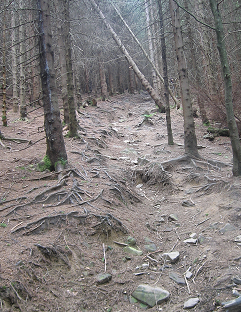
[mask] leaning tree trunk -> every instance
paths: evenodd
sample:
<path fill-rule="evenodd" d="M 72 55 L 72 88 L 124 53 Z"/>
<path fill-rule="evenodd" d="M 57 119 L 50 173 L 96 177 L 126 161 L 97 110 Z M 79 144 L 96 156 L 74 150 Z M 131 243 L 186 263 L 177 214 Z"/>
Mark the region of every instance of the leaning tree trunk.
<path fill-rule="evenodd" d="M 225 39 L 222 21 L 221 15 L 216 0 L 210 0 L 210 4 L 212 12 L 214 17 L 216 34 L 217 36 L 217 46 L 219 53 L 224 83 L 225 93 L 225 104 L 227 117 L 228 125 L 230 132 L 230 136 L 233 154 L 233 176 L 241 176 L 241 146 L 239 138 L 238 130 L 234 115 L 232 97 L 232 86 L 231 73 L 229 65 L 227 53 L 225 43 Z"/>
<path fill-rule="evenodd" d="M 161 33 L 161 40 L 162 58 L 163 70 L 164 88 L 165 92 L 164 92 L 166 107 L 166 118 L 167 126 L 168 140 L 168 144 L 171 145 L 173 144 L 173 138 L 171 124 L 170 108 L 169 101 L 169 91 L 168 72 L 167 66 L 166 47 L 165 36 L 163 18 L 162 4 L 162 0 L 158 0 L 159 10 L 159 14 Z"/>
<path fill-rule="evenodd" d="M 54 61 L 54 56 L 52 48 L 52 37 L 50 17 L 50 9 L 48 0 L 37 0 L 39 14 L 38 19 L 39 36 L 40 58 L 40 65 L 44 112 L 44 123 L 46 135 L 47 148 L 46 155 L 49 159 L 53 169 L 58 169 L 59 163 L 67 162 L 67 156 L 62 132 L 62 128 L 58 104 L 58 100 L 55 76 Z"/>
<path fill-rule="evenodd" d="M 138 45 L 149 62 L 154 69 L 158 77 L 163 84 L 164 84 L 164 80 L 155 64 L 156 63 L 153 63 L 151 59 L 142 45 L 138 39 L 128 25 L 124 19 L 119 11 L 113 3 L 112 1 L 111 3 L 117 14 L 120 18 L 133 38 Z M 169 89 L 169 93 L 171 96 L 173 100 L 179 109 L 179 105 L 180 106 L 178 101 L 174 95 L 170 88 Z"/>
<path fill-rule="evenodd" d="M 101 18 L 104 23 L 106 27 L 111 33 L 113 38 L 120 49 L 125 56 L 129 64 L 133 69 L 136 74 L 140 80 L 143 86 L 148 92 L 157 105 L 160 109 L 161 112 L 165 112 L 165 108 L 162 103 L 157 93 L 156 92 L 145 77 L 141 72 L 136 64 L 128 52 L 118 36 L 110 25 L 107 21 L 104 15 L 96 3 L 95 0 L 89 0 Z"/>
<path fill-rule="evenodd" d="M 181 90 L 181 96 L 183 109 L 184 123 L 184 143 L 185 153 L 197 157 L 199 157 L 197 145 L 197 141 L 195 132 L 195 128 L 191 100 L 190 96 L 189 87 L 188 75 L 184 55 L 183 44 L 183 40 L 181 30 L 180 18 L 179 13 L 179 8 L 174 0 L 169 0 L 173 29 L 175 43 L 175 47 L 178 65 L 178 71 Z"/>

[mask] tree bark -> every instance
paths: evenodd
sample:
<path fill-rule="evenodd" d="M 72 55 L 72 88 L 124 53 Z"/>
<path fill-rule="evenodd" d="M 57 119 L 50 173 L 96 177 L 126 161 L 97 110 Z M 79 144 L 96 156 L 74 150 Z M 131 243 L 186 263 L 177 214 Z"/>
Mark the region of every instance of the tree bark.
<path fill-rule="evenodd" d="M 179 8 L 174 0 L 169 0 L 173 29 L 175 43 L 175 47 L 178 65 L 178 71 L 181 90 L 181 96 L 183 109 L 184 123 L 184 143 L 185 153 L 197 157 L 199 157 L 197 145 L 197 141 L 195 132 L 195 128 L 191 101 L 189 89 L 188 75 L 184 55 L 183 44 L 183 40 L 181 30 L 180 18 L 179 13 Z"/>
<path fill-rule="evenodd" d="M 66 58 L 67 80 L 67 87 L 68 97 L 69 119 L 69 137 L 74 137 L 78 136 L 77 129 L 78 131 L 78 124 L 76 116 L 76 107 L 74 99 L 74 81 L 73 76 L 72 55 L 71 39 L 70 34 L 70 26 L 69 5 L 69 0 L 64 0 L 65 10 L 66 33 L 65 48 L 66 46 Z"/>
<path fill-rule="evenodd" d="M 171 124 L 170 108 L 169 101 L 169 91 L 168 72 L 167 64 L 166 49 L 165 34 L 164 30 L 163 15 L 162 4 L 162 0 L 158 0 L 159 10 L 159 14 L 161 33 L 161 38 L 162 58 L 163 70 L 164 88 L 164 92 L 166 108 L 166 119 L 167 125 L 168 143 L 169 145 L 173 145 L 173 138 Z"/>
<path fill-rule="evenodd" d="M 219 53 L 222 70 L 225 92 L 225 104 L 227 116 L 228 125 L 230 132 L 230 136 L 232 148 L 233 156 L 233 176 L 241 176 L 241 146 L 239 138 L 238 130 L 234 115 L 232 97 L 232 86 L 231 73 L 229 65 L 227 53 L 225 43 L 225 37 L 224 33 L 222 20 L 217 1 L 215 0 L 210 0 L 210 6 L 214 17 L 217 39 L 217 46 Z"/>
<path fill-rule="evenodd" d="M 2 57 L 2 73 L 3 77 L 2 84 L 2 92 L 3 96 L 2 105 L 2 122 L 3 126 L 7 127 L 7 123 L 6 104 L 6 10 L 4 10 L 3 15 L 3 34 Z M 5 2 L 4 5 L 5 7 Z"/>
<path fill-rule="evenodd" d="M 94 0 L 89 0 L 94 8 L 101 18 L 104 23 L 106 27 L 111 33 L 113 38 L 120 49 L 125 56 L 129 64 L 133 69 L 136 74 L 140 80 L 143 86 L 148 92 L 159 108 L 161 112 L 165 112 L 165 108 L 162 103 L 157 93 L 156 92 L 145 77 L 141 72 L 136 64 L 128 52 L 118 36 L 110 25 L 106 20 L 105 16 L 104 15 Z"/>
<path fill-rule="evenodd" d="M 58 101 L 55 77 L 54 60 L 54 54 L 52 48 L 52 35 L 50 17 L 50 13 L 49 2 L 46 0 L 36 0 L 39 12 L 38 21 L 40 57 L 40 66 L 42 87 L 44 111 L 44 122 L 46 137 L 47 148 L 46 155 L 50 161 L 53 169 L 56 169 L 59 163 L 68 161 L 62 132 L 62 127 L 60 117 L 60 113 L 58 105 Z"/>
<path fill-rule="evenodd" d="M 15 7 L 14 7 L 11 13 L 11 18 L 12 36 L 11 35 L 12 43 L 12 82 L 13 88 L 12 86 L 13 92 L 13 96 L 12 100 L 13 104 L 13 112 L 16 113 L 17 113 L 19 109 L 18 102 L 17 82 L 17 61 L 16 42 L 16 33 L 17 29 L 15 28 L 16 24 L 16 16 Z M 14 6 L 17 4 L 13 3 Z"/>
<path fill-rule="evenodd" d="M 155 64 L 154 53 L 153 43 L 152 38 L 153 37 L 152 32 L 150 18 L 149 6 L 150 4 L 148 0 L 145 0 L 145 11 L 146 17 L 147 31 L 149 48 L 150 58 L 153 64 Z M 157 78 L 155 69 L 152 66 L 152 81 L 154 89 L 158 92 Z"/>
<path fill-rule="evenodd" d="M 98 60 L 99 66 L 100 81 L 101 89 L 101 96 L 103 101 L 105 101 L 107 99 L 108 95 L 106 79 L 105 71 L 102 60 L 102 54 L 100 51 L 99 54 Z"/>
<path fill-rule="evenodd" d="M 24 5 L 23 0 L 20 0 L 20 10 L 21 8 L 20 15 L 20 20 L 19 18 L 20 24 L 19 31 L 20 51 L 20 59 L 19 57 L 20 63 L 20 118 L 24 120 L 27 116 L 26 96 L 25 83 L 25 70 L 24 66 L 25 54 L 25 43 L 24 38 L 25 40 L 24 21 L 24 13 L 23 9 Z"/>

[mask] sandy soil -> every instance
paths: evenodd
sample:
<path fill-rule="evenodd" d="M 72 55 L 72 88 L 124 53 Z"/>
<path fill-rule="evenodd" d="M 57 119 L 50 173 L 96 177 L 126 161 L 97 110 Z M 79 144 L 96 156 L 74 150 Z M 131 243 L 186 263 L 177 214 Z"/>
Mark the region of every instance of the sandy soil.
<path fill-rule="evenodd" d="M 68 165 L 61 179 L 57 173 L 36 171 L 37 165 L 45 155 L 45 145 L 42 109 L 31 110 L 26 121 L 22 121 L 10 110 L 8 114 L 8 127 L 1 130 L 6 138 L 25 138 L 26 142 L 3 140 L 0 149 L 0 249 L 0 303 L 2 311 L 139 311 L 147 308 L 142 304 L 133 301 L 130 296 L 139 284 L 159 286 L 170 292 L 169 300 L 148 310 L 174 312 L 183 311 L 183 304 L 188 298 L 197 297 L 201 300 L 192 311 L 221 311 L 220 302 L 233 299 L 232 291 L 241 287 L 233 283 L 233 277 L 240 277 L 241 251 L 235 239 L 240 234 L 241 206 L 241 179 L 232 177 L 232 155 L 230 141 L 228 137 L 218 137 L 212 142 L 202 138 L 207 130 L 199 118 L 195 120 L 200 155 L 205 159 L 216 161 L 218 165 L 199 160 L 164 163 L 184 155 L 182 111 L 172 110 L 172 125 L 175 144 L 168 147 L 167 141 L 165 115 L 158 113 L 148 95 L 143 93 L 131 96 L 127 94 L 114 97 L 105 102 L 98 102 L 97 107 L 89 106 L 79 111 L 78 118 L 81 129 L 81 139 L 65 139 L 68 156 Z M 139 249 L 144 252 L 140 257 L 128 254 L 123 250 L 129 235 L 135 238 Z M 186 285 L 178 285 L 168 275 L 174 271 L 183 276 L 188 269 L 193 273 Z M 171 251 L 180 252 L 179 260 L 172 265 L 162 254 Z M 106 272 L 113 276 L 107 284 L 97 284 L 97 275 Z M 194 233 L 199 240 L 196 244 L 183 243 Z M 228 223 L 232 226 L 223 234 L 221 229 Z M 150 242 L 155 245 L 155 252 L 147 249 Z"/>

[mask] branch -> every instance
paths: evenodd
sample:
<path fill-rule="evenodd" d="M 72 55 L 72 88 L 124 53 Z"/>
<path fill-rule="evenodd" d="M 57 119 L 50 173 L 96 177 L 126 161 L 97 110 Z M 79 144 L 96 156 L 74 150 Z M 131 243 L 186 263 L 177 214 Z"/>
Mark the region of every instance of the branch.
<path fill-rule="evenodd" d="M 196 21 L 209 28 L 213 30 L 215 30 L 217 29 L 201 21 L 194 15 L 183 7 L 175 0 L 173 0 L 178 6 L 180 8 L 193 17 Z"/>

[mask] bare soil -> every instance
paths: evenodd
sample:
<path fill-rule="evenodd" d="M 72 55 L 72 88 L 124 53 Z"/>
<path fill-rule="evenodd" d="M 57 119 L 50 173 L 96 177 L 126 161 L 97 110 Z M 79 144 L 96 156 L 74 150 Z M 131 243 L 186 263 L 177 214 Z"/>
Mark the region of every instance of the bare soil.
<path fill-rule="evenodd" d="M 165 115 L 159 113 L 148 95 L 144 93 L 131 96 L 127 94 L 116 96 L 105 102 L 99 101 L 96 107 L 90 106 L 80 109 L 78 116 L 81 139 L 64 138 L 68 155 L 68 164 L 62 176 L 54 172 L 38 172 L 37 165 L 44 157 L 46 148 L 42 109 L 32 109 L 26 121 L 22 121 L 10 110 L 8 114 L 8 128 L 1 129 L 5 137 L 27 139 L 27 142 L 2 140 L 0 148 L 0 290 L 0 310 L 6 311 L 141 311 L 147 307 L 132 301 L 130 296 L 139 284 L 159 286 L 170 292 L 169 300 L 148 310 L 174 312 L 183 311 L 183 303 L 191 297 L 199 297 L 200 302 L 192 311 L 221 311 L 220 303 L 232 299 L 232 290 L 241 287 L 233 284 L 232 278 L 240 276 L 241 254 L 240 247 L 234 240 L 240 234 L 241 206 L 241 179 L 232 177 L 232 156 L 230 138 L 217 136 L 213 142 L 202 138 L 207 130 L 199 118 L 195 120 L 200 155 L 204 160 L 188 160 L 168 162 L 184 155 L 182 110 L 172 109 L 172 125 L 175 144 L 168 147 L 167 142 Z M 139 249 L 144 252 L 140 257 L 128 254 L 123 250 L 129 235 L 135 238 Z M 183 276 L 188 269 L 194 274 L 187 285 L 179 285 L 168 277 L 173 270 Z M 171 251 L 179 251 L 180 259 L 172 265 L 162 254 Z M 107 284 L 97 284 L 97 274 L 106 272 L 113 276 Z M 183 242 L 194 232 L 200 239 L 198 243 L 191 245 Z M 223 233 L 219 232 L 228 222 L 234 229 Z M 148 251 L 146 246 L 151 242 L 157 247 L 155 252 Z M 176 219 L 169 216 L 175 214 Z"/>

